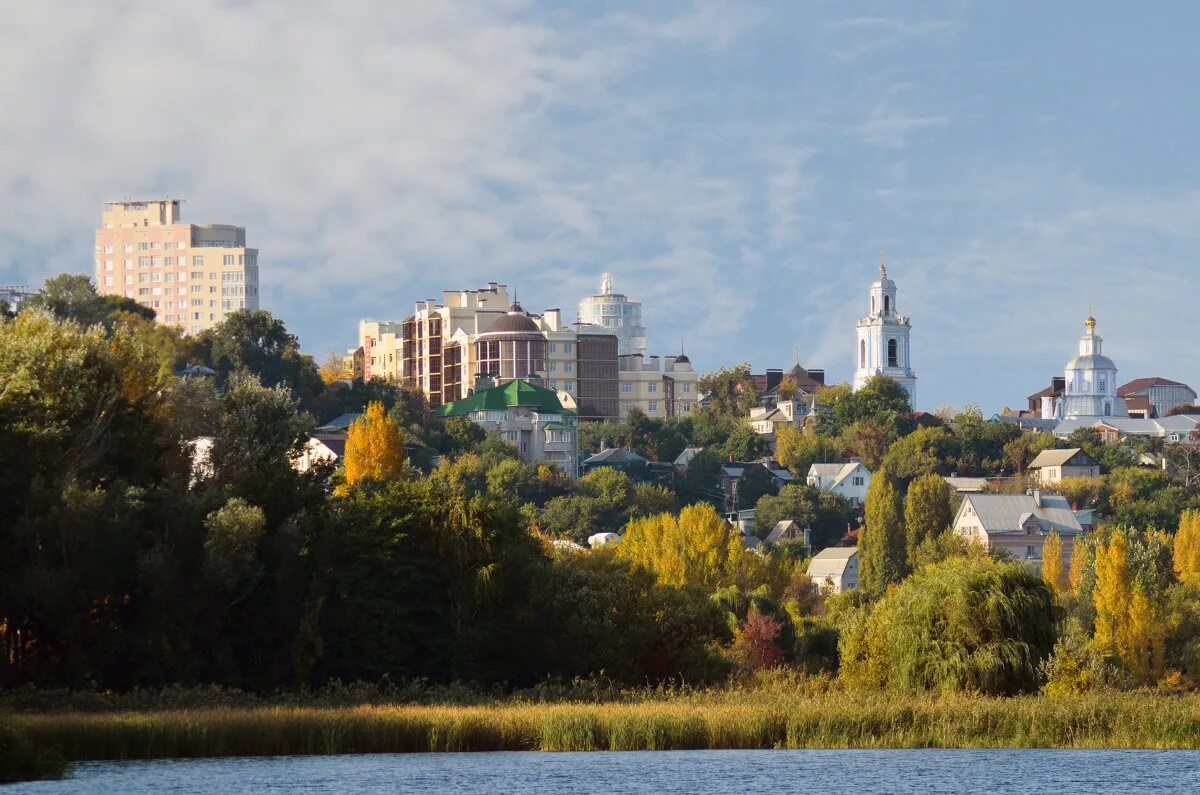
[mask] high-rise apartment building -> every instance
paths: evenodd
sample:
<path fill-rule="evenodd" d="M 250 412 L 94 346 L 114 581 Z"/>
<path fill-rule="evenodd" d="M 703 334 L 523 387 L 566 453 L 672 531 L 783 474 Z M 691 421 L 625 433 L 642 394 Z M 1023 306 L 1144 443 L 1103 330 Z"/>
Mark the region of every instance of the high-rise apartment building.
<path fill-rule="evenodd" d="M 695 410 L 697 406 L 699 377 L 687 356 L 681 353 L 677 356 L 645 356 L 638 354 L 619 357 L 619 395 L 620 407 L 619 416 L 623 421 L 632 409 L 637 408 L 651 418 L 662 419 L 687 414 Z"/>
<path fill-rule="evenodd" d="M 211 327 L 239 309 L 259 309 L 258 249 L 246 247 L 246 229 L 238 226 L 185 224 L 180 220 L 180 199 L 105 202 L 101 226 L 95 233 L 95 281 L 99 293 L 126 296 L 155 311 L 158 321 L 193 335 Z"/>
<path fill-rule="evenodd" d="M 616 334 L 618 341 L 618 351 L 621 356 L 640 354 L 645 356 L 647 349 L 645 329 L 642 324 L 642 306 L 640 302 L 630 300 L 627 296 L 614 292 L 611 274 L 603 273 L 600 294 L 586 297 L 579 302 L 578 311 L 580 322 L 602 327 Z"/>

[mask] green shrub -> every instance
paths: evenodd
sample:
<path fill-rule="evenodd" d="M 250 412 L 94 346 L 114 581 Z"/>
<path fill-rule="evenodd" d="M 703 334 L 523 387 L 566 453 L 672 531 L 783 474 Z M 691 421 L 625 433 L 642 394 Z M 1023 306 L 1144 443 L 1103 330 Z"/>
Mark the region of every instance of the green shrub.
<path fill-rule="evenodd" d="M 52 779 L 59 779 L 64 776 L 66 768 L 65 762 L 59 754 L 51 752 L 36 752 L 28 738 L 24 732 L 0 720 L 0 784 L 21 781 Z"/>

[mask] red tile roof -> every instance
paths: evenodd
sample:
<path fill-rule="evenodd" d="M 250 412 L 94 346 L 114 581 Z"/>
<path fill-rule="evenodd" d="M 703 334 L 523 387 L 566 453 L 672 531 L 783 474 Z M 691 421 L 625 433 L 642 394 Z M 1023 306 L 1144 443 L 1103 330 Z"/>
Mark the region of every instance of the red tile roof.
<path fill-rule="evenodd" d="M 1146 378 L 1139 378 L 1118 387 L 1117 394 L 1123 397 L 1132 393 L 1138 392 L 1154 386 L 1187 386 L 1184 384 L 1171 380 L 1159 377 L 1150 377 Z"/>

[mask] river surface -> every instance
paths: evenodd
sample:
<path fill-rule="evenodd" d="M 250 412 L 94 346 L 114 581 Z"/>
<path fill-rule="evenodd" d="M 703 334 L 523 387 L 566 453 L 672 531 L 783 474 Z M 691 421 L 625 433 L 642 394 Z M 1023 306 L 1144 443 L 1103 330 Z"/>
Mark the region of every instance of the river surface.
<path fill-rule="evenodd" d="M 1016 750 L 949 751 L 943 750 L 869 751 L 783 751 L 724 751 L 549 753 L 536 752 L 244 758 L 77 764 L 70 780 L 0 787 L 0 794 L 31 793 L 317 793 L 455 792 L 500 795 L 504 793 L 717 793 L 1004 793 L 1200 793 L 1200 752 Z"/>

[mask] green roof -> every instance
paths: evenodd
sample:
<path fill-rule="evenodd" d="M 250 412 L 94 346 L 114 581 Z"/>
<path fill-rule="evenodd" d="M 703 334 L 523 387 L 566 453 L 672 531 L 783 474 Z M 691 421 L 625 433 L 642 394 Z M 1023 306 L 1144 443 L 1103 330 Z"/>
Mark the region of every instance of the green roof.
<path fill-rule="evenodd" d="M 525 407 L 544 412 L 551 412 L 563 414 L 574 414 L 562 406 L 555 392 L 518 379 L 497 387 L 482 391 L 463 399 L 438 407 L 435 411 L 435 416 L 442 417 L 460 416 L 479 411 L 504 411 L 511 407 Z"/>
<path fill-rule="evenodd" d="M 573 426 L 559 422 L 553 421 L 548 423 L 544 426 L 544 430 L 572 430 Z"/>

